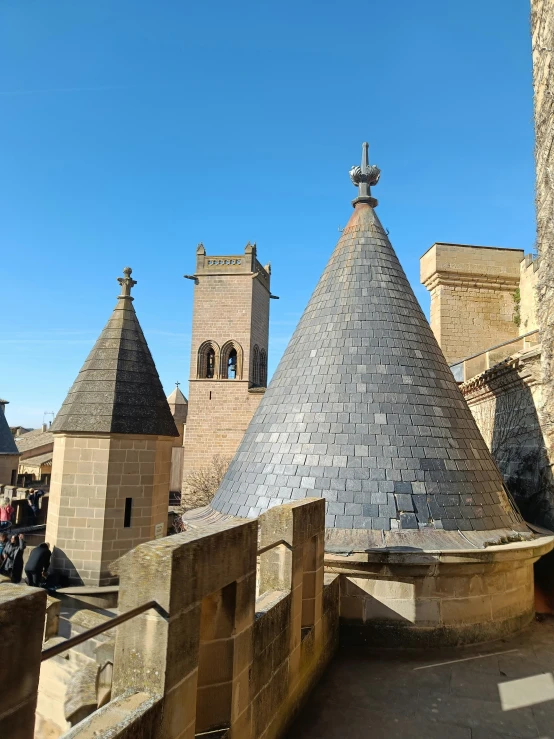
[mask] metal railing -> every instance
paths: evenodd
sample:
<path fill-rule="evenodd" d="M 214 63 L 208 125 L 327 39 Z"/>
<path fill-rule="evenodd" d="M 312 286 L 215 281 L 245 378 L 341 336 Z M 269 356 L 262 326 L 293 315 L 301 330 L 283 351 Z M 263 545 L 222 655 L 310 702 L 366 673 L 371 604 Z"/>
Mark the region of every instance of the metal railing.
<path fill-rule="evenodd" d="M 285 540 L 281 539 L 257 550 L 257 557 L 264 553 L 276 547 L 281 545 L 285 546 L 288 550 L 292 551 L 292 546 Z"/>
<path fill-rule="evenodd" d="M 150 601 L 124 613 L 109 619 L 104 623 L 89 629 L 42 651 L 41 658 L 42 662 L 69 650 L 74 647 L 96 636 L 106 632 L 131 619 L 151 609 L 155 610 L 162 616 L 167 617 L 167 614 L 161 606 L 155 601 Z M 263 547 L 257 550 L 257 556 L 281 545 L 285 546 L 287 549 L 292 550 L 292 546 L 286 541 L 281 539 Z"/>
<path fill-rule="evenodd" d="M 153 608 L 161 615 L 165 617 L 168 615 L 161 606 L 155 601 L 150 601 L 110 619 L 104 623 L 87 630 L 51 647 L 44 649 L 41 656 L 41 661 L 47 660 L 70 649 L 75 646 L 84 642 L 93 637 L 103 633 Z"/>
<path fill-rule="evenodd" d="M 499 344 L 477 353 L 464 358 L 458 362 L 450 365 L 450 368 L 457 382 L 464 382 L 482 373 L 518 352 L 526 350 L 538 344 L 539 340 L 539 331 L 537 329 Z"/>

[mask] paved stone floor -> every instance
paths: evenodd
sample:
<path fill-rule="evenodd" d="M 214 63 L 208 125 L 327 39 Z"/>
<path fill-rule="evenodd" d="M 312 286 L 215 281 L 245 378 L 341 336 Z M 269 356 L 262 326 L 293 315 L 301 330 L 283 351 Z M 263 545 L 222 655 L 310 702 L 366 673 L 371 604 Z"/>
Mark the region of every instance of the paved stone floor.
<path fill-rule="evenodd" d="M 366 653 L 341 649 L 314 691 L 288 735 L 290 739 L 554 739 L 554 616 L 537 621 L 526 631 L 509 639 L 465 649 L 428 651 L 420 653 L 394 652 Z"/>

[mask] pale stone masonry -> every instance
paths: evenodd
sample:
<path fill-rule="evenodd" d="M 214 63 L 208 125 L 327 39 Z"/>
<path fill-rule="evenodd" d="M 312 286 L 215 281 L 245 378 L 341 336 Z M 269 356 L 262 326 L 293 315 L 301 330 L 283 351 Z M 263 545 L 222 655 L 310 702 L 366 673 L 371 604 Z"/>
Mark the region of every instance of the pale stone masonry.
<path fill-rule="evenodd" d="M 535 134 L 537 247 L 541 262 L 538 285 L 538 303 L 537 312 L 542 344 L 543 403 L 540 410 L 541 422 L 544 431 L 551 476 L 554 459 L 554 292 L 552 288 L 554 271 L 554 0 L 531 0 L 531 17 Z"/>
<path fill-rule="evenodd" d="M 230 459 L 234 454 L 259 403 L 267 382 L 267 360 L 269 325 L 270 265 L 263 266 L 257 261 L 256 246 L 248 243 L 243 254 L 220 256 L 208 256 L 202 244 L 197 247 L 194 281 L 194 296 L 189 401 L 183 469 L 183 491 L 186 499 L 186 480 L 191 471 L 209 466 L 214 455 Z M 237 351 L 235 377 L 231 378 L 228 370 L 229 356 L 231 350 Z"/>
<path fill-rule="evenodd" d="M 120 278 L 122 292 L 111 317 L 87 359 L 52 426 L 54 437 L 54 455 L 46 538 L 54 546 L 53 565 L 56 571 L 69 577 L 72 584 L 107 585 L 118 579 L 109 572 L 109 564 L 142 542 L 161 537 L 166 534 L 169 484 L 173 439 L 179 435 L 147 345 L 134 310 L 130 290 L 136 282 L 130 278 L 131 270 L 126 267 L 125 278 Z"/>
<path fill-rule="evenodd" d="M 471 355 L 518 336 L 519 329 L 514 317 L 516 310 L 516 292 L 520 286 L 520 266 L 524 257 L 524 250 L 440 243 L 436 243 L 420 258 L 420 279 L 431 294 L 430 324 L 446 360 L 451 364 Z"/>

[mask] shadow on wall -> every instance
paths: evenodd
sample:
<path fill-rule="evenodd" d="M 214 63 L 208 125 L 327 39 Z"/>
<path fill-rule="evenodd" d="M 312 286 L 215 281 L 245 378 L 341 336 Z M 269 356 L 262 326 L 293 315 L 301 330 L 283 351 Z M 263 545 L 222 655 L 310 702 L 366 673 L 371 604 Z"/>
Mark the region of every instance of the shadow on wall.
<path fill-rule="evenodd" d="M 495 381 L 490 382 L 490 387 L 496 397 L 492 422 L 491 450 L 509 490 L 526 521 L 554 531 L 554 486 L 551 469 L 549 465 L 539 420 L 531 391 L 513 367 L 502 372 L 501 384 L 497 387 Z"/>
<path fill-rule="evenodd" d="M 496 397 L 492 429 L 491 452 L 499 467 L 506 485 L 526 521 L 554 531 L 554 481 L 534 400 L 530 389 L 513 367 L 503 372 L 501 382 L 496 388 L 494 381 L 489 384 Z M 536 610 L 541 613 L 554 613 L 554 551 L 536 561 L 535 568 L 535 578 Z"/>
<path fill-rule="evenodd" d="M 63 550 L 54 545 L 53 550 L 52 562 L 50 568 L 48 580 L 48 585 L 52 587 L 67 587 L 70 585 L 78 586 L 85 585 L 74 563 Z"/>

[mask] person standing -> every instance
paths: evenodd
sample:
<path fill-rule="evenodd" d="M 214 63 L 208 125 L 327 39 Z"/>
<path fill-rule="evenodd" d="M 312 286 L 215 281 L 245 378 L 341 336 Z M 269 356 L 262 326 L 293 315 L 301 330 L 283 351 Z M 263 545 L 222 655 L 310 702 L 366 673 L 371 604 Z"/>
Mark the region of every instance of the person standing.
<path fill-rule="evenodd" d="M 20 583 L 23 570 L 23 552 L 26 547 L 23 534 L 13 535 L 10 540 L 6 545 L 2 553 L 2 563 L 0 566 L 0 574 L 10 577 L 12 583 Z"/>
<path fill-rule="evenodd" d="M 0 565 L 2 564 L 3 558 L 2 553 L 5 547 L 8 542 L 8 538 L 7 534 L 3 533 L 0 533 Z"/>
<path fill-rule="evenodd" d="M 34 489 L 30 489 L 27 498 L 28 505 L 29 507 L 28 511 L 29 525 L 35 525 L 36 523 L 38 512 L 38 494 Z"/>
<path fill-rule="evenodd" d="M 43 577 L 46 577 L 50 562 L 51 555 L 49 543 L 44 542 L 33 549 L 25 566 L 25 570 L 27 581 L 30 586 L 40 587 Z"/>
<path fill-rule="evenodd" d="M 0 529 L 8 527 L 12 523 L 13 517 L 15 510 L 10 503 L 10 499 L 6 497 L 0 507 Z"/>

